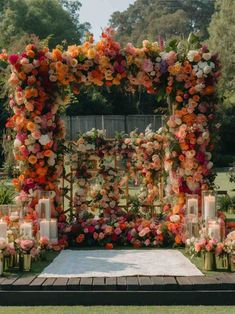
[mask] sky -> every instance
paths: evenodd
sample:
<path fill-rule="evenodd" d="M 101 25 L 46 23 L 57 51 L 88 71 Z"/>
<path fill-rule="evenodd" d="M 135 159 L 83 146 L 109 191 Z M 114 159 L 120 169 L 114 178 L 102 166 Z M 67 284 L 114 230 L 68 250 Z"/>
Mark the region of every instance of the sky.
<path fill-rule="evenodd" d="M 129 5 L 134 3 L 136 1 L 134 0 L 80 0 L 82 4 L 82 6 L 80 12 L 80 21 L 82 22 L 86 22 L 86 21 L 90 23 L 92 27 L 91 31 L 94 35 L 95 39 L 98 40 L 100 35 L 101 35 L 102 30 L 101 29 L 108 25 L 108 22 L 111 15 L 114 11 L 123 11 L 127 9 Z"/>

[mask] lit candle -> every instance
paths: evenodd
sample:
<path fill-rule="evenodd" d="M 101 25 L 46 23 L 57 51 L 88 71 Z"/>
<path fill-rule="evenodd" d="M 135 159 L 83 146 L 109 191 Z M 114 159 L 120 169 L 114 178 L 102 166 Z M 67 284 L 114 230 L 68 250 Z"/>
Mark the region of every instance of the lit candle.
<path fill-rule="evenodd" d="M 44 199 L 40 199 L 38 205 L 39 217 L 44 218 L 47 220 L 50 220 L 51 216 L 51 206 L 50 199 L 42 198 Z"/>
<path fill-rule="evenodd" d="M 15 222 L 19 221 L 19 217 L 20 219 L 19 214 L 18 212 L 11 212 L 10 217 L 9 216 L 10 221 Z"/>
<path fill-rule="evenodd" d="M 30 222 L 23 222 L 20 226 L 20 234 L 23 236 L 27 237 L 32 238 L 32 223 Z"/>
<path fill-rule="evenodd" d="M 57 243 L 58 241 L 58 230 L 57 219 L 51 219 L 50 224 L 50 240 L 53 242 Z"/>
<path fill-rule="evenodd" d="M 208 235 L 209 237 L 218 241 L 222 240 L 221 239 L 220 224 L 216 222 L 211 222 L 210 224 L 209 222 L 208 229 Z"/>
<path fill-rule="evenodd" d="M 204 196 L 204 219 L 207 220 L 209 218 L 214 218 L 216 215 L 216 200 L 215 196 L 211 195 L 207 195 L 209 196 Z"/>
<path fill-rule="evenodd" d="M 189 198 L 187 201 L 187 215 L 189 220 L 193 223 L 197 223 L 198 221 L 198 199 L 196 198 Z"/>
<path fill-rule="evenodd" d="M 7 223 L 5 221 L 1 220 L 0 221 L 0 238 L 2 238 L 6 239 L 7 235 Z"/>
<path fill-rule="evenodd" d="M 50 221 L 46 220 L 42 220 L 41 222 L 40 220 L 40 237 L 47 237 L 50 241 Z"/>

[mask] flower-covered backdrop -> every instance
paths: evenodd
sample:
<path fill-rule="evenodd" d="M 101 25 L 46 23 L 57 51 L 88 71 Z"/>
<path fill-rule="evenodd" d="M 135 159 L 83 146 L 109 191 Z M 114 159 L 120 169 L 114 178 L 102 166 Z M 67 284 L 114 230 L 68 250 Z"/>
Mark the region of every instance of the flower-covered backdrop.
<path fill-rule="evenodd" d="M 170 114 L 162 133 L 167 139 L 164 143 L 162 150 L 164 154 L 165 186 L 166 203 L 169 213 L 166 218 L 168 230 L 174 234 L 173 242 L 182 243 L 181 235 L 184 209 L 184 193 L 200 193 L 202 189 L 207 189 L 210 183 L 212 163 L 213 137 L 217 130 L 215 113 L 216 109 L 215 86 L 219 73 L 219 62 L 216 55 L 211 54 L 205 46 L 191 48 L 189 43 L 185 46 L 172 44 L 165 48 L 162 43 L 144 41 L 142 48 L 137 48 L 129 43 L 123 50 L 113 38 L 113 31 L 109 29 L 102 34 L 101 40 L 95 43 L 91 37 L 81 45 L 69 46 L 67 50 L 57 47 L 51 51 L 46 47 L 37 47 L 33 44 L 28 45 L 22 53 L 7 56 L 4 52 L 0 57 L 2 62 L 9 63 L 11 70 L 9 81 L 11 91 L 9 104 L 13 112 L 12 117 L 7 121 L 7 126 L 15 131 L 14 151 L 15 159 L 19 162 L 20 176 L 13 181 L 22 199 L 36 190 L 52 190 L 56 192 L 53 215 L 59 218 L 62 230 L 66 229 L 66 216 L 61 205 L 58 182 L 63 172 L 63 160 L 65 128 L 59 114 L 65 103 L 69 101 L 69 92 L 78 93 L 81 85 L 114 86 L 122 86 L 126 92 L 133 92 L 141 85 L 150 93 L 156 94 L 158 98 L 165 98 L 170 108 Z M 144 222 L 144 226 L 138 227 L 132 226 L 138 234 L 146 227 L 145 239 L 151 229 L 151 222 Z M 159 236 L 159 231 L 153 229 L 151 245 Z M 31 207 L 33 216 L 37 200 L 32 197 Z M 63 235 L 61 242 L 67 242 L 67 236 Z"/>

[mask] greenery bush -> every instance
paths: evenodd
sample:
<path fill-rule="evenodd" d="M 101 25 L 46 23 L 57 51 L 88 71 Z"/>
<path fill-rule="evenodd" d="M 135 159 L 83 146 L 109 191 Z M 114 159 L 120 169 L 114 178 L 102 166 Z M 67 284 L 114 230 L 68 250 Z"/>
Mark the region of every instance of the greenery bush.
<path fill-rule="evenodd" d="M 0 205 L 7 204 L 12 204 L 14 200 L 15 194 L 14 188 L 9 186 L 1 185 L 0 186 Z"/>

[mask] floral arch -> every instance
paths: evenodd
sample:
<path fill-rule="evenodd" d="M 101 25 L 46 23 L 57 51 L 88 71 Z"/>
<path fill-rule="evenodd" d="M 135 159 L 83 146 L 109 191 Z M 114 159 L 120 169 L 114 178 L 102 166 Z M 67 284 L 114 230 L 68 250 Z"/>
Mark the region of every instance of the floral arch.
<path fill-rule="evenodd" d="M 208 189 L 212 165 L 211 154 L 214 148 L 212 135 L 216 133 L 215 110 L 215 86 L 219 73 L 219 62 L 216 55 L 211 54 L 205 45 L 195 49 L 180 46 L 164 48 L 162 44 L 145 40 L 141 49 L 129 44 L 122 50 L 118 42 L 114 41 L 111 29 L 103 33 L 100 41 L 94 44 L 92 36 L 80 46 L 72 45 L 64 52 L 59 46 L 51 51 L 46 47 L 37 47 L 32 44 L 28 45 L 22 53 L 7 56 L 4 52 L 1 56 L 2 61 L 10 64 L 11 74 L 9 80 L 11 91 L 9 104 L 13 112 L 12 117 L 7 121 L 7 126 L 15 131 L 14 151 L 15 159 L 19 162 L 20 176 L 14 180 L 14 184 L 22 197 L 39 189 L 56 191 L 54 216 L 58 217 L 61 231 L 65 227 L 66 217 L 60 203 L 60 191 L 58 187 L 58 182 L 63 172 L 63 157 L 65 129 L 60 113 L 63 106 L 69 99 L 70 92 L 78 94 L 81 85 L 114 86 L 122 86 L 128 92 L 133 92 L 140 86 L 146 87 L 147 92 L 156 94 L 158 98 L 162 96 L 167 100 L 171 110 L 166 122 L 166 126 L 162 131 L 167 140 L 163 145 L 165 180 L 165 218 L 164 225 L 172 236 L 173 241 L 179 244 L 183 241 L 182 230 L 184 211 L 184 193 L 200 193 L 202 189 Z M 157 236 L 158 225 L 152 231 L 153 238 Z M 33 211 L 37 200 L 33 200 L 31 205 Z M 62 236 L 61 243 L 66 242 L 66 237 Z M 151 229 L 151 225 L 141 222 Z"/>

